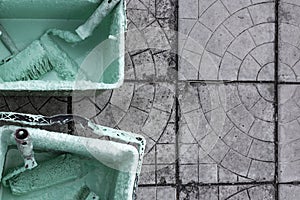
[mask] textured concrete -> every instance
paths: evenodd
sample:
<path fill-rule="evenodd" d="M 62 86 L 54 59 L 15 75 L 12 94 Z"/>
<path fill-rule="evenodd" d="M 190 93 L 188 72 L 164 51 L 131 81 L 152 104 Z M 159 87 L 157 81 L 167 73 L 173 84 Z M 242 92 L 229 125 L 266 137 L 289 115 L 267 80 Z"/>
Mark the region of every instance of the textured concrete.
<path fill-rule="evenodd" d="M 299 82 L 300 68 L 300 62 L 299 64 L 300 56 L 300 49 L 299 51 L 300 39 L 299 37 L 300 23 L 299 13 L 300 9 L 300 1 L 290 0 L 285 0 L 281 2 L 280 13 L 280 33 L 279 31 L 280 37 L 280 47 L 279 49 L 281 53 L 279 58 L 280 64 L 280 81 L 295 81 Z"/>
<path fill-rule="evenodd" d="M 184 0 L 179 0 L 179 32 L 181 35 L 179 42 L 179 55 L 180 59 L 179 72 L 179 76 L 181 80 L 265 80 L 269 81 L 274 79 L 274 48 L 275 24 L 274 3 L 269 1 L 260 3 L 248 0 L 220 0 L 216 1 L 198 0 L 194 1 L 189 4 Z M 199 5 L 199 10 L 192 10 Z"/>
<path fill-rule="evenodd" d="M 154 0 L 128 0 L 127 6 L 128 28 L 126 43 L 126 69 L 125 78 L 129 80 L 162 81 L 175 81 L 176 74 L 176 60 L 175 56 L 176 52 L 176 23 L 175 8 L 176 0 L 170 0 L 156 1 Z"/>
<path fill-rule="evenodd" d="M 180 195 L 180 200 L 186 200 L 184 199 L 195 200 L 200 200 L 204 199 L 211 200 L 228 200 L 226 199 L 235 200 L 274 200 L 274 187 L 271 185 L 264 185 L 256 186 L 258 185 L 236 186 L 201 186 L 199 187 L 191 185 L 186 187 L 182 188 Z"/>
<path fill-rule="evenodd" d="M 272 103 L 274 91 L 272 84 L 241 84 L 217 85 L 213 84 L 205 85 L 193 83 L 179 84 L 179 100 L 181 117 L 179 134 L 180 136 L 179 159 L 181 166 L 180 171 L 183 183 L 186 184 L 193 182 L 210 183 L 265 181 L 272 181 L 274 174 L 274 130 L 273 115 L 274 109 Z"/>
<path fill-rule="evenodd" d="M 280 185 L 279 190 L 279 198 L 282 200 L 298 200 L 300 195 L 300 189 L 299 185 Z"/>
<path fill-rule="evenodd" d="M 298 84 L 299 80 L 299 76 L 300 64 L 299 66 L 300 54 L 299 47 L 300 43 L 299 36 L 300 18 L 299 14 L 300 8 L 300 1 L 285 0 L 280 3 L 279 22 L 279 80 L 283 82 L 292 82 L 295 84 L 281 85 L 279 87 L 279 163 L 279 182 L 284 183 L 290 182 L 297 183 L 300 181 L 299 158 L 300 158 L 299 141 L 300 134 L 299 131 L 299 122 L 300 110 L 299 105 L 300 89 Z M 299 185 L 283 185 L 285 184 L 279 186 L 279 199 L 290 200 L 299 199 Z"/>
<path fill-rule="evenodd" d="M 280 87 L 280 105 L 279 116 L 280 124 L 279 128 L 280 138 L 279 137 L 280 145 L 279 157 L 280 163 L 279 162 L 280 172 L 279 177 L 281 182 L 285 182 L 298 181 L 300 180 L 299 160 L 300 156 L 299 142 L 300 134 L 299 130 L 300 124 L 299 126 L 300 109 L 299 105 L 300 91 L 300 87 L 296 85 L 284 85 Z"/>

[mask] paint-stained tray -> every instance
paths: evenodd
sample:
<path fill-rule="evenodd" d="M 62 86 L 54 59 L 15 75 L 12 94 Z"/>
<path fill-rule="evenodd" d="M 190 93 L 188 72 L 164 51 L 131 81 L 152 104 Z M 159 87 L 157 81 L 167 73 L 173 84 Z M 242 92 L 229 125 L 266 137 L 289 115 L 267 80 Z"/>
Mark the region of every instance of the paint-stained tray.
<path fill-rule="evenodd" d="M 138 178 L 141 168 L 145 142 L 144 138 L 138 135 L 97 125 L 84 118 L 70 115 L 47 117 L 36 115 L 31 115 L 16 113 L 8 113 L 2 112 L 0 115 L 0 120 L 7 123 L 11 122 L 21 124 L 21 126 L 11 125 L 0 126 L 1 137 L 0 142 L 0 160 L 1 182 L 11 169 L 24 166 L 23 158 L 16 145 L 15 132 L 22 127 L 28 131 L 33 144 L 34 156 L 38 164 L 38 167 L 44 165 L 42 163 L 49 161 L 60 155 L 69 154 L 83 157 L 81 164 L 89 164 L 88 162 L 98 163 L 92 170 L 89 170 L 89 174 L 71 181 L 66 182 L 44 188 L 21 195 L 12 194 L 12 190 L 1 185 L 0 190 L 0 200 L 41 200 L 39 199 L 55 200 L 59 199 L 70 200 L 76 199 L 81 190 L 82 184 L 86 185 L 93 193 L 94 199 L 107 200 L 130 200 L 135 199 L 135 194 Z M 79 122 L 83 126 L 93 131 L 98 136 L 98 139 L 83 137 L 61 133 L 44 130 L 36 127 L 37 126 L 41 127 L 56 124 L 64 124 L 73 121 Z M 35 183 L 36 179 L 33 177 L 30 186 L 25 185 L 27 189 L 36 187 Z M 49 174 L 39 173 L 43 180 L 49 178 Z M 30 180 L 21 180 L 22 184 L 23 183 Z M 34 168 L 30 170 L 35 170 L 38 168 Z M 88 200 L 90 198 L 83 198 Z M 57 177 L 63 176 L 63 174 Z"/>
<path fill-rule="evenodd" d="M 9 74 L 2 74 L 2 81 L 0 81 L 0 90 L 4 92 L 40 91 L 57 92 L 85 91 L 92 90 L 113 89 L 118 87 L 123 83 L 124 75 L 124 32 L 126 28 L 125 2 L 120 0 L 113 9 L 101 22 L 94 30 L 91 36 L 79 42 L 71 43 L 57 36 L 51 36 L 54 43 L 74 61 L 77 67 L 75 77 L 71 80 L 66 80 L 61 78 L 59 72 L 52 70 L 46 73 L 37 79 L 31 80 L 3 81 Z M 117 2 L 114 0 L 33 0 L 0 0 L 0 23 L 15 44 L 18 50 L 22 51 L 28 47 L 32 42 L 40 39 L 42 35 L 50 29 L 57 29 L 77 33 L 75 30 L 86 22 L 100 6 L 103 3 Z M 0 41 L 0 60 L 4 60 L 12 54 L 4 43 Z M 30 55 L 26 59 L 34 59 L 35 55 Z M 23 61 L 19 65 L 23 65 Z M 0 64 L 0 72 L 2 66 Z"/>

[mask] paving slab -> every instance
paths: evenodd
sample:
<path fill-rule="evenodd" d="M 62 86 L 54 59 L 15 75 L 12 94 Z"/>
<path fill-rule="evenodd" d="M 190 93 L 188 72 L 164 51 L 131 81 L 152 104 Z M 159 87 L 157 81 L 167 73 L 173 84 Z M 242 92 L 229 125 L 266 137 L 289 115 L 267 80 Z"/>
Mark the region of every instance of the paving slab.
<path fill-rule="evenodd" d="M 300 10 L 300 5 L 299 1 L 291 0 L 283 0 L 280 4 L 280 11 L 279 18 L 280 22 L 279 37 L 279 65 L 280 81 L 288 82 L 292 81 L 295 82 L 299 82 L 300 68 L 300 62 L 299 64 L 300 56 L 300 48 L 299 50 L 300 40 L 299 34 L 300 26 L 300 18 L 299 14 Z"/>
<path fill-rule="evenodd" d="M 299 130 L 300 124 L 299 126 L 300 109 L 299 105 L 300 91 L 300 86 L 296 85 L 281 85 L 279 90 L 280 94 L 279 115 L 279 178 L 280 182 L 300 181 L 299 159 L 300 157 L 299 141 L 300 135 Z"/>
<path fill-rule="evenodd" d="M 182 187 L 179 200 L 203 200 L 201 199 L 210 200 L 262 200 L 260 199 L 267 200 L 275 200 L 275 191 L 273 185 L 247 185 L 227 186 L 202 186 L 190 185 Z"/>
<path fill-rule="evenodd" d="M 274 121 L 273 117 L 274 113 L 273 102 L 274 89 L 272 84 L 212 84 L 190 83 L 181 83 L 179 86 L 179 103 L 180 109 L 179 136 L 179 146 L 180 178 L 183 184 L 195 183 L 231 183 L 261 181 L 273 181 L 275 169 L 274 136 Z"/>
<path fill-rule="evenodd" d="M 271 1 L 229 0 L 188 0 L 179 0 L 179 43 L 178 52 L 180 61 L 179 64 L 179 76 L 180 80 L 219 80 L 264 81 L 270 81 L 274 80 L 274 49 L 275 27 L 275 3 Z"/>
<path fill-rule="evenodd" d="M 174 79 L 177 74 L 176 67 L 176 52 L 177 48 L 176 33 L 176 0 L 170 0 L 158 1 L 150 0 L 127 0 L 127 9 L 128 29 L 126 35 L 126 60 L 125 79 L 132 80 L 157 81 L 175 81 Z"/>
<path fill-rule="evenodd" d="M 300 195 L 300 186 L 298 185 L 280 185 L 279 188 L 279 200 L 298 200 Z"/>
<path fill-rule="evenodd" d="M 139 200 L 161 200 L 165 199 L 170 200 L 176 200 L 176 189 L 172 187 L 166 186 L 168 187 L 139 187 L 137 192 Z"/>

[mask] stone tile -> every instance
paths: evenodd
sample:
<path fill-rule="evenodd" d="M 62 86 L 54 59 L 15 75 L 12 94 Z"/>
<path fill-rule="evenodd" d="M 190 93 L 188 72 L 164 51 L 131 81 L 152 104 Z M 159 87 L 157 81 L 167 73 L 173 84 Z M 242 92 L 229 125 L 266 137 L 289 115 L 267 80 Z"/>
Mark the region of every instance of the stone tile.
<path fill-rule="evenodd" d="M 264 66 L 269 63 L 272 63 L 274 60 L 274 51 L 273 53 L 274 48 L 274 44 L 272 43 L 267 43 L 269 44 L 264 44 L 260 46 L 251 52 L 251 56 L 261 65 L 259 66 Z"/>
<path fill-rule="evenodd" d="M 221 163 L 222 166 L 230 171 L 233 171 L 243 177 L 246 177 L 248 172 L 249 166 L 250 168 L 251 161 L 250 159 L 239 154 L 239 153 L 232 150 L 230 150 L 226 156 L 225 155 L 224 159 Z M 267 178 L 272 178 L 270 177 L 269 177 Z M 237 162 L 234 161 L 239 161 Z"/>
<path fill-rule="evenodd" d="M 154 165 L 156 162 L 156 151 L 155 142 L 152 140 L 148 140 L 147 143 L 145 151 L 144 160 L 143 159 L 143 164 L 147 164 Z"/>
<path fill-rule="evenodd" d="M 187 200 L 185 199 L 192 200 L 199 200 L 199 190 L 198 186 L 195 185 L 197 184 L 190 184 L 188 185 L 182 186 L 180 190 L 180 194 L 179 199 L 182 200 Z"/>
<path fill-rule="evenodd" d="M 280 85 L 279 96 L 280 101 L 279 108 L 279 177 L 281 182 L 300 181 L 300 172 L 298 167 L 299 163 L 300 153 L 298 146 L 299 146 L 299 139 L 300 135 L 299 132 L 300 124 L 299 126 L 300 109 L 299 105 L 300 91 L 300 87 L 295 85 Z"/>
<path fill-rule="evenodd" d="M 253 27 L 249 29 L 249 31 L 254 40 L 255 44 L 259 45 L 263 44 L 267 42 L 274 42 L 275 36 L 275 27 L 274 23 L 265 23 Z"/>
<path fill-rule="evenodd" d="M 158 141 L 158 144 L 175 144 L 176 142 L 176 128 L 174 123 L 170 122 L 165 129 L 163 133 Z"/>
<path fill-rule="evenodd" d="M 138 86 L 134 88 L 134 95 L 132 98 L 131 102 L 131 106 L 132 106 L 139 109 L 145 111 L 143 112 L 148 112 L 151 110 L 153 102 L 154 94 L 155 90 L 155 86 L 152 84 L 139 84 Z"/>
<path fill-rule="evenodd" d="M 169 187 L 157 187 L 157 200 L 161 200 L 165 199 L 172 200 L 176 200 L 176 192 L 175 188 Z"/>
<path fill-rule="evenodd" d="M 154 184 L 156 183 L 156 177 L 155 172 L 156 174 L 156 168 L 155 164 L 153 165 L 145 165 L 145 163 L 142 167 L 142 171 L 141 171 L 139 180 L 139 184 L 144 185 L 151 184 L 149 185 Z"/>
<path fill-rule="evenodd" d="M 137 191 L 137 200 L 156 200 L 156 187 L 139 187 Z"/>
<path fill-rule="evenodd" d="M 218 175 L 217 164 L 200 164 L 199 167 L 199 182 L 202 183 L 214 183 L 218 182 Z"/>
<path fill-rule="evenodd" d="M 160 164 L 174 164 L 176 159 L 175 150 L 175 145 L 173 144 L 157 144 L 157 163 Z"/>
<path fill-rule="evenodd" d="M 136 55 L 132 56 L 132 60 L 134 65 L 136 77 L 137 80 L 149 79 L 153 79 L 155 75 L 155 66 L 152 55 L 152 51 L 151 53 L 149 49 L 148 51 L 142 52 Z"/>
<path fill-rule="evenodd" d="M 274 38 L 275 22 L 274 2 L 242 0 L 224 0 L 220 1 L 204 0 L 198 0 L 199 10 L 199 16 L 198 21 L 190 19 L 183 19 L 184 13 L 179 13 L 179 32 L 181 33 L 179 39 L 179 55 L 180 59 L 179 66 L 179 80 L 223 80 L 270 81 L 274 80 Z M 186 7 L 194 7 L 195 3 L 188 4 L 185 0 L 180 2 Z"/>
<path fill-rule="evenodd" d="M 198 180 L 198 165 L 180 165 L 180 174 L 179 172 L 181 182 L 184 184 L 185 184 L 196 182 L 197 184 Z"/>
<path fill-rule="evenodd" d="M 262 67 L 260 65 L 253 57 L 252 55 L 247 55 L 244 60 L 242 64 L 241 65 L 240 70 L 238 75 L 238 79 L 241 80 L 247 80 L 251 79 L 256 80 L 259 75 L 259 71 L 260 72 Z"/>
<path fill-rule="evenodd" d="M 129 80 L 135 80 L 158 81 L 173 81 L 177 73 L 175 68 L 176 64 L 174 54 L 169 50 L 163 49 L 159 47 L 155 47 L 153 44 L 153 48 L 157 48 L 161 52 L 157 52 L 150 50 L 145 50 L 147 51 L 140 50 L 134 54 L 130 56 L 124 57 L 128 60 L 125 71 L 126 79 Z M 151 43 L 162 43 L 159 41 L 151 41 Z M 149 28 L 149 31 L 153 29 Z M 153 33 L 148 33 L 151 35 Z M 158 35 L 154 37 L 159 37 Z"/>
<path fill-rule="evenodd" d="M 139 187 L 137 191 L 137 200 L 162 200 L 166 199 L 171 200 L 176 200 L 176 192 L 175 188 L 169 187 L 150 187 L 146 186 L 148 187 Z"/>
<path fill-rule="evenodd" d="M 207 48 L 206 48 L 208 51 L 213 53 L 216 54 L 221 57 L 227 49 L 230 44 L 234 38 L 230 33 L 224 26 L 220 26 L 214 33 L 211 38 L 207 44 Z"/>
<path fill-rule="evenodd" d="M 260 181 L 272 181 L 274 176 L 275 169 L 274 158 L 275 160 L 274 145 L 274 127 L 273 118 L 274 110 L 272 101 L 274 93 L 273 84 L 228 84 L 226 85 L 218 84 L 179 83 L 179 96 L 178 96 L 180 112 L 179 131 L 179 158 L 181 174 L 181 179 L 186 183 L 197 181 L 205 183 L 243 182 Z"/>
<path fill-rule="evenodd" d="M 169 51 L 163 51 L 165 52 L 158 53 L 153 55 L 156 69 L 156 75 L 157 79 L 162 80 L 169 81 L 173 81 L 175 80 L 177 75 L 176 66 L 176 61 L 173 54 Z"/>
<path fill-rule="evenodd" d="M 300 194 L 300 186 L 298 185 L 280 185 L 279 188 L 279 199 L 282 200 L 297 200 L 299 198 Z"/>
<path fill-rule="evenodd" d="M 300 56 L 300 51 L 299 49 L 300 41 L 299 37 L 300 19 L 299 13 L 300 9 L 300 5 L 295 1 L 282 1 L 280 7 L 280 13 L 279 17 L 280 21 L 279 38 L 279 60 L 280 64 L 279 69 L 279 76 L 280 80 L 285 82 L 294 81 L 299 82 L 300 68 L 300 62 L 299 64 Z"/>
<path fill-rule="evenodd" d="M 179 199 L 200 200 L 204 199 L 215 200 L 224 200 L 228 199 L 241 200 L 256 200 L 260 199 L 269 200 L 275 200 L 275 188 L 271 185 L 250 185 L 228 186 L 201 186 L 199 187 L 195 185 L 191 185 L 187 186 L 183 186 L 181 190 L 180 197 Z"/>
<path fill-rule="evenodd" d="M 172 53 L 177 42 L 176 39 L 175 26 L 177 20 L 175 17 L 175 2 L 172 0 L 157 1 L 149 0 L 140 1 L 136 0 L 128 0 L 127 10 L 128 30 L 126 34 L 126 54 L 125 79 L 132 80 L 143 80 L 147 81 L 160 80 L 166 80 L 171 81 L 174 77 L 175 71 L 175 62 Z"/>
<path fill-rule="evenodd" d="M 175 165 L 173 164 L 171 165 L 157 165 L 157 184 L 175 184 L 176 182 L 175 173 L 176 175 L 175 169 Z"/>
<path fill-rule="evenodd" d="M 222 0 L 223 3 L 227 9 L 231 14 L 241 9 L 251 5 L 251 0 L 239 0 L 235 1 L 229 0 Z"/>
<path fill-rule="evenodd" d="M 170 113 L 166 113 L 162 111 L 158 110 L 154 108 L 148 113 L 148 117 L 147 118 L 143 123 L 144 124 L 139 124 L 139 126 L 142 125 L 141 129 L 138 132 L 142 131 L 142 133 L 153 140 L 158 141 L 158 140 L 163 133 L 164 131 L 164 129 L 167 125 L 170 118 Z M 120 125 L 124 127 L 126 120 L 124 123 L 120 124 Z M 134 120 L 129 122 L 133 122 L 134 124 Z M 132 117 L 134 116 L 130 116 L 128 117 Z"/>
<path fill-rule="evenodd" d="M 231 196 L 232 199 L 258 199 L 275 200 L 275 190 L 273 186 L 271 185 L 267 185 L 249 186 L 245 186 L 241 185 L 243 186 L 221 186 L 220 189 L 220 193 L 222 194 L 222 198 L 219 199 L 225 199 Z"/>
<path fill-rule="evenodd" d="M 179 18 L 190 18 L 194 19 L 198 18 L 198 0 L 179 0 Z"/>
<path fill-rule="evenodd" d="M 179 61 L 179 67 L 180 65 L 179 72 L 179 76 L 180 80 L 197 80 L 198 78 L 198 70 L 200 62 L 200 55 L 193 52 L 187 50 L 183 50 L 181 57 Z"/>
<path fill-rule="evenodd" d="M 173 13 L 174 15 L 175 1 L 173 0 L 166 0 L 162 1 L 157 1 L 155 6 L 156 8 L 156 17 L 159 18 L 168 18 L 172 17 Z"/>
<path fill-rule="evenodd" d="M 274 2 L 269 2 L 267 3 L 259 4 L 249 7 L 249 13 L 251 14 L 254 24 L 268 23 L 276 21 L 275 20 L 275 14 L 274 16 L 275 10 L 275 6 Z"/>
<path fill-rule="evenodd" d="M 153 107 L 158 109 L 162 111 L 170 113 L 172 109 L 175 95 L 175 88 L 173 84 L 161 83 L 162 84 L 157 84 L 155 90 L 155 96 L 153 102 Z"/>
<path fill-rule="evenodd" d="M 78 115 L 91 119 L 93 118 L 99 113 L 100 109 L 97 106 L 96 107 L 94 102 L 89 99 L 91 98 L 86 97 L 78 101 L 73 101 L 72 104 L 72 110 L 73 114 Z"/>
<path fill-rule="evenodd" d="M 209 7 L 202 15 L 199 19 L 200 23 L 201 22 L 212 31 L 216 30 L 216 29 L 223 21 L 225 19 L 230 16 L 227 10 L 221 2 L 222 1 L 217 1 Z M 202 3 L 201 1 L 198 3 Z"/>
<path fill-rule="evenodd" d="M 199 190 L 199 199 L 205 199 L 218 200 L 218 188 L 216 187 L 200 187 Z"/>
<path fill-rule="evenodd" d="M 179 148 L 179 154 L 180 164 L 198 164 L 199 150 L 198 144 L 181 144 Z"/>
<path fill-rule="evenodd" d="M 170 42 L 165 31 L 157 21 L 156 21 L 152 23 L 144 29 L 143 28 L 142 32 L 145 37 L 146 41 L 149 46 L 155 53 L 167 50 L 170 50 L 171 48 Z"/>
<path fill-rule="evenodd" d="M 178 21 L 178 50 L 179 60 L 182 56 L 182 52 L 189 34 L 195 24 L 198 23 L 196 19 L 178 19 L 179 23 Z M 195 31 L 196 34 L 202 33 L 199 31 Z"/>
<path fill-rule="evenodd" d="M 239 11 L 230 16 L 226 22 L 224 22 L 224 26 L 228 29 L 233 36 L 236 37 L 240 34 L 245 30 L 250 28 L 253 24 L 251 16 L 247 9 L 243 9 Z"/>
<path fill-rule="evenodd" d="M 205 80 L 203 79 L 210 80 L 214 80 L 215 77 L 218 71 L 218 67 L 221 60 L 219 56 L 209 52 L 210 51 L 204 51 L 202 58 L 202 62 L 200 64 L 199 68 L 199 72 L 198 76 L 200 80 Z"/>
<path fill-rule="evenodd" d="M 116 127 L 120 122 L 126 114 L 123 110 L 118 107 L 114 105 L 109 103 L 105 108 L 105 109 L 100 112 L 94 119 L 95 122 L 99 124 L 101 124 L 110 127 Z"/>
<path fill-rule="evenodd" d="M 244 32 L 236 38 L 229 47 L 228 50 L 231 53 L 242 60 L 243 60 L 246 55 L 253 49 L 254 49 L 256 45 L 255 44 L 249 33 L 250 32 Z"/>

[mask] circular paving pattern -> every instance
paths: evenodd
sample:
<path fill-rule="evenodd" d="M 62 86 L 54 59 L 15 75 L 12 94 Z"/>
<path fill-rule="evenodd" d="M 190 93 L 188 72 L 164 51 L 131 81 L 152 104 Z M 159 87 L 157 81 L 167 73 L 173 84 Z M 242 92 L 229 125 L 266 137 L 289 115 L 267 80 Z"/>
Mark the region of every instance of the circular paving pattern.
<path fill-rule="evenodd" d="M 280 81 L 299 81 L 300 69 L 300 42 L 299 38 L 300 24 L 299 20 L 298 15 L 300 11 L 300 3 L 296 1 L 285 0 L 281 4 L 280 32 L 280 47 L 279 51 L 280 71 L 279 69 L 280 75 Z"/>
<path fill-rule="evenodd" d="M 181 92 L 179 97 L 180 101 L 180 107 L 182 115 L 181 140 L 182 145 L 180 155 L 181 163 L 187 165 L 182 171 L 193 170 L 191 165 L 199 165 L 199 178 L 193 181 L 208 182 L 226 182 L 231 180 L 254 181 L 260 181 L 271 180 L 274 170 L 274 129 L 273 116 L 274 110 L 272 101 L 274 92 L 272 84 L 240 84 L 218 85 L 209 84 L 205 85 L 197 84 L 182 84 L 180 88 Z M 195 157 L 191 156 L 192 152 L 199 152 Z M 190 147 L 194 149 L 189 151 Z M 261 93 L 265 94 L 262 97 Z"/>
<path fill-rule="evenodd" d="M 176 49 L 176 40 L 175 25 L 176 19 L 174 19 L 174 7 L 170 5 L 166 5 L 168 1 L 160 1 L 156 2 L 157 5 L 153 2 L 137 0 L 129 0 L 127 3 L 127 8 L 128 30 L 126 34 L 126 61 L 125 78 L 132 80 L 174 80 L 176 73 L 175 69 L 176 61 L 175 55 Z M 164 10 L 167 6 L 170 10 Z"/>
<path fill-rule="evenodd" d="M 194 62 L 189 60 L 198 74 L 197 79 L 204 80 L 274 80 L 274 39 L 275 35 L 274 30 L 275 26 L 274 7 L 274 2 L 256 3 L 252 3 L 249 1 L 241 1 L 237 2 L 225 0 L 216 0 L 218 1 L 200 2 L 204 8 L 200 11 L 198 20 L 193 21 L 186 19 L 191 24 L 187 33 L 187 38 L 184 42 L 182 55 L 185 59 L 186 51 L 199 57 L 200 59 Z M 191 79 L 187 73 L 184 79 Z M 181 73 L 185 73 L 184 68 Z"/>
<path fill-rule="evenodd" d="M 77 98 L 73 96 L 73 113 L 92 119 L 95 123 L 110 127 L 143 135 L 147 141 L 146 150 L 144 160 L 143 172 L 141 176 L 140 184 L 155 184 L 156 180 L 161 183 L 174 183 L 175 179 L 175 143 L 176 139 L 175 128 L 175 112 L 174 108 L 175 96 L 175 85 L 166 83 L 136 83 L 126 82 L 118 89 L 106 91 L 93 97 Z M 76 128 L 78 133 L 81 131 L 80 127 Z M 84 131 L 86 135 L 90 137 L 89 133 Z"/>

